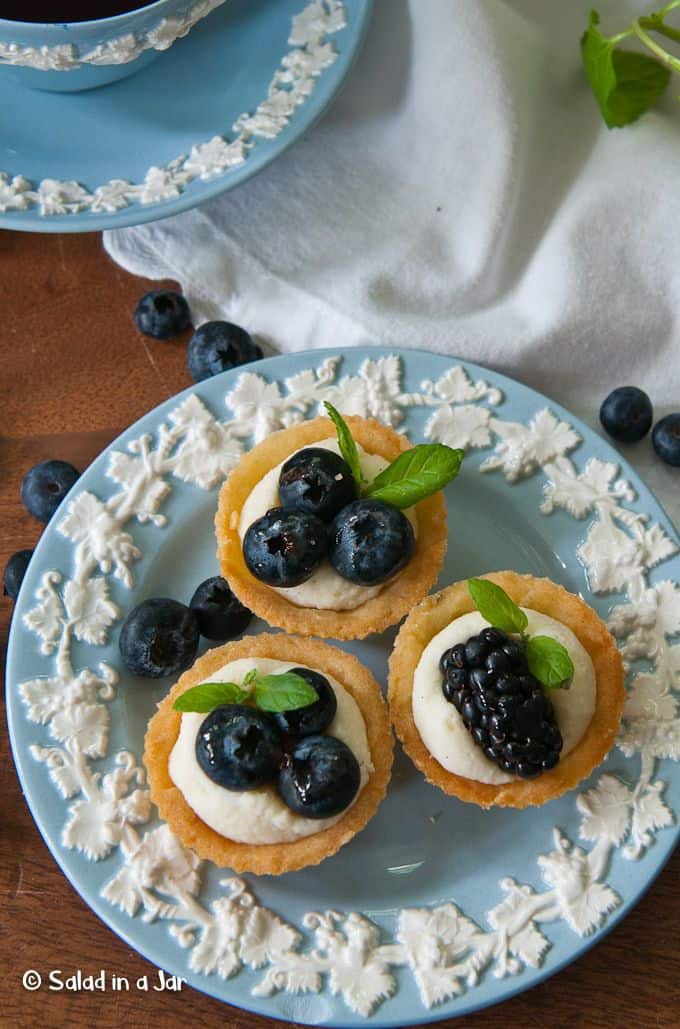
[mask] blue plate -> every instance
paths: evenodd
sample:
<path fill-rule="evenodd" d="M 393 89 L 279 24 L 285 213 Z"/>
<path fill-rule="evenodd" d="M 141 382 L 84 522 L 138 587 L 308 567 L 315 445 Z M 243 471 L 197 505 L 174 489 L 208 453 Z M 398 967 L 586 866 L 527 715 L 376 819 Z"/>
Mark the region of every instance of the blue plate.
<path fill-rule="evenodd" d="M 167 217 L 197 205 L 245 181 L 294 143 L 326 109 L 343 81 L 360 46 L 370 18 L 371 0 L 228 0 L 153 63 L 125 80 L 86 93 L 51 93 L 25 88 L 3 74 L 0 114 L 0 227 L 30 231 L 77 232 L 117 228 Z"/>
<path fill-rule="evenodd" d="M 278 357 L 211 379 L 169 400 L 125 432 L 85 473 L 42 535 L 18 599 L 8 648 L 7 703 L 15 762 L 33 815 L 57 861 L 82 897 L 116 933 L 164 970 L 231 1004 L 293 1022 L 339 1025 L 409 1025 L 466 1013 L 527 989 L 580 955 L 635 904 L 678 840 L 672 814 L 680 804 L 677 707 L 671 689 L 679 665 L 680 577 L 677 536 L 654 497 L 614 450 L 567 411 L 535 392 L 493 372 L 419 351 L 352 350 Z M 243 450 L 281 426 L 314 415 L 325 398 L 349 412 L 371 414 L 406 430 L 413 440 L 436 439 L 468 449 L 461 475 L 447 490 L 450 542 L 440 584 L 505 567 L 550 577 L 582 596 L 610 621 L 630 666 L 628 705 L 617 748 L 580 788 L 534 811 L 480 810 L 431 788 L 399 751 L 387 798 L 368 827 L 338 854 L 316 867 L 285 876 L 235 879 L 192 856 L 154 819 L 140 766 L 146 722 L 170 684 L 135 680 L 121 672 L 116 642 L 121 618 L 142 598 L 165 594 L 187 602 L 197 583 L 216 571 L 212 525 L 218 485 Z M 384 681 L 393 631 L 346 645 Z"/>

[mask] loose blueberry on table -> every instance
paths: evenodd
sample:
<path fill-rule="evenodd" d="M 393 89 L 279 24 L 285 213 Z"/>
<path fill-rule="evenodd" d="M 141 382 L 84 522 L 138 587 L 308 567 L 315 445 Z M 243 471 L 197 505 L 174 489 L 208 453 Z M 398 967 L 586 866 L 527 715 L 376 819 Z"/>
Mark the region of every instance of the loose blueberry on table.
<path fill-rule="evenodd" d="M 313 819 L 334 817 L 347 808 L 359 790 L 361 779 L 360 766 L 351 749 L 340 740 L 323 732 L 332 724 L 338 706 L 335 693 L 327 678 L 314 670 L 297 667 L 285 673 L 261 676 L 253 669 L 240 686 L 234 683 L 203 683 L 186 691 L 175 700 L 174 709 L 184 712 L 210 710 L 200 726 L 196 738 L 195 751 L 198 764 L 211 781 L 231 791 L 247 791 L 269 784 L 275 785 L 282 800 L 294 813 Z"/>
<path fill-rule="evenodd" d="M 655 426 L 652 435 L 653 446 L 658 456 L 669 465 L 680 468 L 680 411 L 668 415 L 658 421 Z"/>
<path fill-rule="evenodd" d="M 78 479 L 80 474 L 70 463 L 59 460 L 46 460 L 35 465 L 25 474 L 21 488 L 21 499 L 25 508 L 32 516 L 45 523 L 49 521 L 66 495 Z"/>
<path fill-rule="evenodd" d="M 600 421 L 609 435 L 619 442 L 632 443 L 641 440 L 647 433 L 652 425 L 653 409 L 649 396 L 642 390 L 634 386 L 618 387 L 609 394 L 603 402 L 600 409 Z"/>
<path fill-rule="evenodd" d="M 33 553 L 32 549 L 24 549 L 14 553 L 9 559 L 5 567 L 3 574 L 3 593 L 12 599 L 16 599 L 27 568 Z"/>
<path fill-rule="evenodd" d="M 191 319 L 188 303 L 181 294 L 173 290 L 154 290 L 147 293 L 140 299 L 134 314 L 134 322 L 139 331 L 155 339 L 168 340 L 180 335 L 190 325 Z"/>
<path fill-rule="evenodd" d="M 211 321 L 203 324 L 194 333 L 189 343 L 187 351 L 187 363 L 189 372 L 195 382 L 199 382 L 225 371 L 262 358 L 263 354 L 261 347 L 253 341 L 249 333 L 239 326 L 225 321 Z"/>

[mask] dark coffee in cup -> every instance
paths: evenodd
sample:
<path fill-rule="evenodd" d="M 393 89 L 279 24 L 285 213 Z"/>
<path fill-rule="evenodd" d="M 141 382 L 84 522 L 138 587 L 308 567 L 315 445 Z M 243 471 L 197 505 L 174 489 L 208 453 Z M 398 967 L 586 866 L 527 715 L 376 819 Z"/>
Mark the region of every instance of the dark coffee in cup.
<path fill-rule="evenodd" d="M 149 6 L 154 0 L 103 0 L 0 0 L 0 18 L 35 23 L 52 23 L 75 22 L 102 19 L 125 13 Z"/>

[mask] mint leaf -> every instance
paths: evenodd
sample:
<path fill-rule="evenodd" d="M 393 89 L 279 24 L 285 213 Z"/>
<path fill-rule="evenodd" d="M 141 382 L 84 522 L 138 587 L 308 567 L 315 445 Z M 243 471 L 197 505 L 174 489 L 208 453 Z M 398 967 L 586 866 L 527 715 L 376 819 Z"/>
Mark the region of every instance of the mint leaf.
<path fill-rule="evenodd" d="M 228 682 L 222 683 L 214 682 L 200 684 L 186 691 L 177 697 L 173 705 L 174 709 L 183 712 L 193 712 L 208 713 L 221 704 L 234 703 L 241 703 L 247 699 L 249 694 L 234 683 Z"/>
<path fill-rule="evenodd" d="M 356 443 L 347 424 L 336 408 L 327 401 L 323 402 L 329 417 L 335 425 L 340 452 L 342 457 L 347 463 L 358 486 L 362 484 L 363 480 Z"/>
<path fill-rule="evenodd" d="M 495 627 L 507 633 L 524 633 L 528 624 L 527 616 L 514 602 L 501 587 L 488 580 L 476 579 L 468 579 L 468 588 L 476 608 L 485 620 Z"/>
<path fill-rule="evenodd" d="M 293 710 L 308 706 L 318 700 L 318 694 L 305 678 L 292 672 L 287 673 L 267 675 L 257 679 L 254 690 L 255 705 L 263 711 L 276 712 Z"/>
<path fill-rule="evenodd" d="M 535 636 L 529 638 L 526 644 L 526 655 L 530 673 L 548 688 L 569 688 L 574 674 L 574 666 L 568 652 L 564 646 L 553 638 L 546 636 Z"/>
<path fill-rule="evenodd" d="M 581 40 L 582 57 L 589 83 L 601 110 L 604 120 L 609 128 L 622 127 L 633 122 L 653 106 L 665 90 L 670 78 L 670 71 L 654 58 L 644 54 L 618 48 L 617 43 L 622 37 L 633 33 L 623 33 L 616 37 L 606 37 L 598 27 L 600 19 L 597 11 L 591 11 L 589 26 Z"/>
<path fill-rule="evenodd" d="M 365 491 L 366 495 L 393 505 L 400 509 L 407 508 L 443 488 L 457 476 L 464 456 L 464 450 L 453 449 L 443 444 L 419 444 L 402 453 L 385 469 L 380 473 Z"/>

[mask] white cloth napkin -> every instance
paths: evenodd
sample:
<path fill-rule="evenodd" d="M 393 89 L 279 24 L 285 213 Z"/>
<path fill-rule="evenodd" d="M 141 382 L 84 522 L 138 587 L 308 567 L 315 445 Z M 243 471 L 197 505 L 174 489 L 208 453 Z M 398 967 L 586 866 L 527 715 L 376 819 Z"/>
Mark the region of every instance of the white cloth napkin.
<path fill-rule="evenodd" d="M 371 343 L 425 348 L 480 362 L 540 389 L 597 427 L 599 403 L 615 385 L 636 384 L 650 392 L 657 417 L 680 408 L 680 106 L 676 79 L 661 107 L 626 129 L 607 131 L 586 84 L 578 44 L 593 0 L 378 0 L 366 45 L 340 97 L 320 125 L 257 177 L 201 208 L 164 221 L 105 234 L 105 245 L 114 259 L 135 274 L 179 279 L 197 322 L 218 317 L 241 323 L 280 352 Z M 680 526 L 680 470 L 669 469 L 654 456 L 649 438 L 625 452 Z M 598 0 L 605 30 L 619 31 L 635 11 L 652 9 L 651 0 Z"/>

